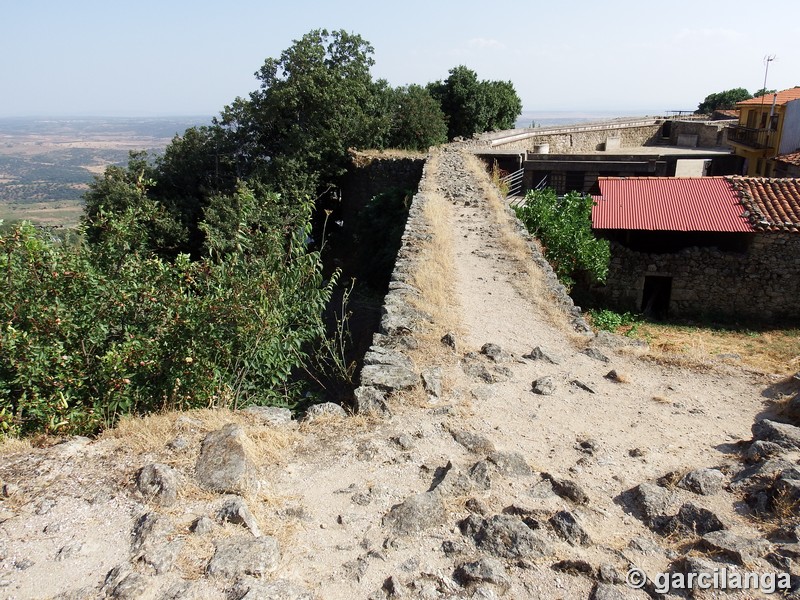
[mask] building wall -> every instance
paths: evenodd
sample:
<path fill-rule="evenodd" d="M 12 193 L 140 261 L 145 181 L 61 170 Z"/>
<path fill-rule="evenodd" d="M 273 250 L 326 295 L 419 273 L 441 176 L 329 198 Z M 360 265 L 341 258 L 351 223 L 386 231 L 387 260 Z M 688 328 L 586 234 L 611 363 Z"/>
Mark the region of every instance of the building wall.
<path fill-rule="evenodd" d="M 786 106 L 783 117 L 780 145 L 778 152 L 779 155 L 793 152 L 800 148 L 800 99 L 789 102 Z"/>
<path fill-rule="evenodd" d="M 673 254 L 651 254 L 632 251 L 615 242 L 611 244 L 612 259 L 606 285 L 596 292 L 608 303 L 619 310 L 640 311 L 645 280 L 646 276 L 672 276 L 672 289 L 668 315 L 674 316 L 720 316 L 761 321 L 772 321 L 784 319 L 799 320 L 800 313 L 800 233 L 754 233 L 747 253 L 722 252 L 714 248 L 689 248 Z"/>

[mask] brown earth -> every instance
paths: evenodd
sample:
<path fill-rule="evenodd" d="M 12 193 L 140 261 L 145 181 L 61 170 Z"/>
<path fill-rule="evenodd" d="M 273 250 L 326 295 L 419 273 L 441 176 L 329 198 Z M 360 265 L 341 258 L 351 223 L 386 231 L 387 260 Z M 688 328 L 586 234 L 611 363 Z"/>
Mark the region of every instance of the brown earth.
<path fill-rule="evenodd" d="M 433 154 L 419 194 L 425 197 L 430 236 L 418 244 L 419 261 L 413 277 L 421 293 L 415 304 L 434 318 L 413 334 L 418 346 L 408 352 L 418 370 L 440 366 L 444 388 L 437 398 L 418 388 L 390 397 L 391 417 L 323 417 L 309 423 L 266 426 L 242 412 L 206 411 L 130 420 L 94 441 L 79 439 L 44 448 L 7 444 L 0 457 L 0 478 L 8 491 L 0 506 L 0 598 L 186 597 L 191 598 L 577 598 L 599 597 L 597 568 L 612 567 L 623 577 L 632 564 L 654 575 L 688 552 L 696 555 L 695 537 L 662 537 L 646 527 L 623 500 L 623 493 L 644 482 L 702 467 L 720 468 L 727 480 L 741 467 L 739 451 L 756 417 L 769 413 L 776 380 L 721 363 L 702 372 L 640 358 L 647 350 L 612 337 L 596 338 L 575 334 L 569 316 L 555 307 L 540 270 L 530 261 L 498 194 L 470 154 L 451 149 Z M 206 566 L 221 538 L 241 535 L 242 526 L 216 523 L 209 534 L 191 534 L 188 527 L 199 516 L 213 517 L 223 497 L 200 488 L 194 480 L 194 467 L 204 436 L 227 422 L 240 422 L 254 444 L 250 454 L 257 459 L 259 486 L 244 496 L 263 533 L 274 536 L 282 546 L 280 563 L 263 581 L 290 580 L 309 595 L 258 596 L 256 587 L 245 597 L 233 578 L 206 575 Z M 503 511 L 545 521 L 558 511 L 569 511 L 589 536 L 588 544 L 568 543 L 547 530 L 552 548 L 542 556 L 498 557 L 494 574 L 470 581 L 456 570 L 486 555 L 458 526 L 471 514 L 500 515 Z M 175 526 L 168 538 L 184 544 L 169 571 L 157 574 L 133 557 L 130 533 L 137 518 L 150 510 L 169 518 Z M 675 487 L 675 507 L 688 500 L 715 512 L 735 533 L 756 538 L 776 524 L 749 519 L 738 494 L 727 489 L 705 497 Z M 183 475 L 177 505 L 157 507 L 135 490 L 137 470 L 152 462 L 166 463 Z M 451 481 L 436 494 L 443 512 L 411 535 L 398 530 L 387 517 L 398 504 L 434 488 L 444 474 Z M 144 578 L 134 597 L 103 583 L 108 572 L 122 563 Z M 585 504 L 558 494 L 553 480 L 572 480 L 587 495 Z M 504 468 L 490 448 L 520 454 L 529 469 Z M 606 597 L 647 598 L 645 591 L 629 589 L 618 581 Z M 556 387 L 550 396 L 533 393 L 532 381 L 549 375 Z M 559 357 L 559 365 L 525 357 L 536 345 Z M 592 576 L 564 572 L 563 560 L 586 561 Z M 481 460 L 488 471 L 488 490 L 472 471 Z M 454 438 L 465 432 L 480 436 L 470 450 Z M 501 347 L 494 359 L 480 352 L 487 342 Z M 456 351 L 438 341 L 447 332 L 454 332 Z M 609 358 L 607 363 L 582 352 L 589 347 Z M 770 569 L 762 560 L 753 568 Z M 605 377 L 613 368 L 617 380 Z"/>

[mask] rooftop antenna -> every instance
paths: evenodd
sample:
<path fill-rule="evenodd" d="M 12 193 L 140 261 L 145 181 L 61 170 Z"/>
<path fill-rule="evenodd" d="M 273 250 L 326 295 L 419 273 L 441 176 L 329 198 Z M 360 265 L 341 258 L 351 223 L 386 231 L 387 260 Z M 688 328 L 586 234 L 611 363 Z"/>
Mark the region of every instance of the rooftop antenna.
<path fill-rule="evenodd" d="M 766 89 L 768 71 L 770 62 L 774 61 L 776 59 L 776 55 L 767 55 L 764 57 L 765 69 L 765 74 L 764 81 L 762 89 L 763 92 L 766 92 L 767 88 Z M 765 93 L 761 97 L 761 105 L 763 108 Z"/>

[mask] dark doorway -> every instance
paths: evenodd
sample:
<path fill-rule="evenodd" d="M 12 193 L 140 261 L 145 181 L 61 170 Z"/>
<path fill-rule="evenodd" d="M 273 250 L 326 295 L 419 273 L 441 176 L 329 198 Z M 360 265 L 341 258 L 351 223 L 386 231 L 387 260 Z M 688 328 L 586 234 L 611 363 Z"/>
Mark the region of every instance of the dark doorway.
<path fill-rule="evenodd" d="M 662 138 L 667 138 L 667 139 L 671 137 L 671 131 L 672 121 L 667 120 L 663 123 L 661 135 Z"/>
<path fill-rule="evenodd" d="M 672 282 L 672 277 L 666 276 L 645 276 L 642 300 L 641 310 L 644 315 L 650 318 L 659 319 L 664 319 L 667 315 L 670 302 Z"/>

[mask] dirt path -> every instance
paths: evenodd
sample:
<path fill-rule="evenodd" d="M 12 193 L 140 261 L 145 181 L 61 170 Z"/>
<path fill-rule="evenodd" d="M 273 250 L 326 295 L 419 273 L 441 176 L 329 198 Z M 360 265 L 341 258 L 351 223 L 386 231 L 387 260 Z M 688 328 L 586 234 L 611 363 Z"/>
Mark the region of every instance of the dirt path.
<path fill-rule="evenodd" d="M 0 455 L 0 480 L 9 486 L 0 510 L 0 598 L 6 598 L 431 598 L 648 598 L 622 583 L 631 564 L 651 574 L 669 569 L 687 550 L 687 538 L 661 536 L 646 525 L 625 498 L 631 488 L 671 473 L 706 467 L 720 468 L 727 483 L 740 464 L 736 444 L 751 438 L 750 425 L 765 406 L 761 393 L 768 382 L 743 373 L 701 373 L 638 359 L 635 351 L 573 334 L 566 314 L 541 308 L 552 304 L 534 266 L 520 255 L 520 244 L 498 198 L 466 154 L 449 148 L 432 162 L 420 193 L 439 205 L 439 222 L 431 225 L 430 236 L 446 236 L 451 257 L 440 256 L 452 269 L 446 296 L 434 314 L 446 315 L 415 334 L 402 350 L 414 358 L 417 372 L 439 367 L 443 391 L 436 396 L 417 389 L 390 398 L 391 415 L 380 418 L 323 416 L 309 423 L 266 426 L 251 414 L 218 412 L 163 416 L 96 441 Z M 241 567 L 253 557 L 241 555 L 231 570 L 209 576 L 209 565 L 226 539 L 241 540 L 242 548 L 255 537 L 239 523 L 219 523 L 218 510 L 231 497 L 205 491 L 194 482 L 194 469 L 204 436 L 229 421 L 241 423 L 254 448 L 249 455 L 257 459 L 258 484 L 243 495 L 263 536 L 273 536 L 280 544 L 280 559 L 262 569 Z M 737 513 L 739 497 L 726 489 L 705 497 L 675 487 L 669 514 L 688 501 L 712 511 L 740 536 L 757 537 L 760 531 Z M 137 471 L 154 461 L 168 465 L 179 474 L 178 503 L 159 507 L 136 491 Z M 168 522 L 160 535 L 141 543 L 136 524 L 149 511 Z M 532 392 L 532 383 L 548 376 L 553 389 L 548 395 Z M 200 517 L 211 518 L 208 532 L 190 532 Z M 449 330 L 455 331 L 455 351 L 438 341 Z M 529 357 L 537 346 L 557 362 Z M 613 369 L 624 383 L 605 377 Z"/>

